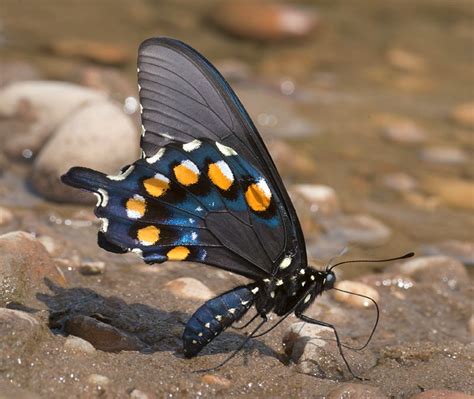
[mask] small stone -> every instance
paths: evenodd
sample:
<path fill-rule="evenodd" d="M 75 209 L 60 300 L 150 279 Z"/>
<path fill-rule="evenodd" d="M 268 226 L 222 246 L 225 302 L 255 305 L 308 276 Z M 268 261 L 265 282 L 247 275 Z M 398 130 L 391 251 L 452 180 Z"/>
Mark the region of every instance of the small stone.
<path fill-rule="evenodd" d="M 421 246 L 421 252 L 425 255 L 444 255 L 455 259 L 467 266 L 474 266 L 474 243 L 470 242 L 461 241 L 455 240 L 448 240 L 437 244 L 427 245 Z"/>
<path fill-rule="evenodd" d="M 64 348 L 67 349 L 71 350 L 74 352 L 79 353 L 92 354 L 96 352 L 96 350 L 92 344 L 85 340 L 81 338 L 71 335 L 69 335 L 66 340 L 64 344 Z"/>
<path fill-rule="evenodd" d="M 230 380 L 224 377 L 210 374 L 205 374 L 201 379 L 202 382 L 206 384 L 211 385 L 219 386 L 223 388 L 230 388 L 231 384 Z"/>
<path fill-rule="evenodd" d="M 386 55 L 387 59 L 391 66 L 409 72 L 423 72 L 426 68 L 426 63 L 424 59 L 420 56 L 414 53 L 404 50 L 395 48 L 388 51 Z"/>
<path fill-rule="evenodd" d="M 302 197 L 309 205 L 312 212 L 317 212 L 323 215 L 332 215 L 339 212 L 340 210 L 339 200 L 334 189 L 328 186 L 312 184 L 302 184 L 294 186 L 294 191 L 302 196 Z"/>
<path fill-rule="evenodd" d="M 138 142 L 136 130 L 131 121 L 115 103 L 108 101 L 98 101 L 83 107 L 64 121 L 41 151 L 35 161 L 33 168 L 33 175 L 31 181 L 35 189 L 46 198 L 58 201 L 95 203 L 95 198 L 91 195 L 64 185 L 60 180 L 60 176 L 67 172 L 70 167 L 79 165 L 111 174 L 116 174 L 122 166 L 132 163 L 138 156 Z M 113 144 L 111 140 L 110 132 L 113 132 Z"/>
<path fill-rule="evenodd" d="M 256 2 L 247 0 L 245 1 L 228 1 L 220 3 L 217 8 L 213 9 L 212 20 L 217 26 L 228 34 L 242 38 L 261 41 L 276 41 L 286 39 L 295 39 L 308 37 L 315 30 L 319 23 L 319 19 L 317 14 L 309 9 L 304 10 L 291 5 L 283 5 L 267 2 Z"/>
<path fill-rule="evenodd" d="M 8 224 L 14 219 L 14 215 L 13 214 L 9 209 L 4 207 L 0 207 L 0 226 L 3 226 Z"/>
<path fill-rule="evenodd" d="M 65 332 L 81 338 L 91 343 L 97 349 L 108 352 L 131 351 L 137 351 L 143 349 L 146 345 L 137 337 L 113 326 L 100 321 L 92 317 L 80 315 L 76 315 L 67 319 L 65 323 Z"/>
<path fill-rule="evenodd" d="M 36 307 L 42 304 L 36 299 L 36 294 L 44 290 L 44 280 L 48 279 L 62 287 L 67 285 L 66 280 L 62 272 L 54 263 L 44 246 L 30 234 L 25 232 L 18 231 L 9 233 L 0 236 L 0 306 L 4 306 L 10 302 L 17 302 L 27 306 Z"/>
<path fill-rule="evenodd" d="M 155 396 L 145 392 L 138 389 L 134 388 L 130 393 L 129 395 L 131 399 L 151 399 L 155 397 Z"/>
<path fill-rule="evenodd" d="M 426 390 L 428 391 L 421 392 L 410 397 L 410 399 L 473 399 L 473 396 L 462 392 L 457 391 L 443 390 Z"/>
<path fill-rule="evenodd" d="M 0 116 L 13 120 L 20 119 L 26 120 L 27 127 L 23 127 L 15 134 L 11 134 L 5 145 L 5 150 L 8 155 L 13 157 L 22 158 L 26 150 L 34 157 L 58 125 L 72 112 L 90 101 L 96 101 L 105 97 L 102 93 L 70 83 L 49 81 L 25 81 L 10 84 L 0 90 Z"/>
<path fill-rule="evenodd" d="M 454 121 L 458 124 L 465 127 L 470 128 L 474 128 L 474 102 L 467 102 L 469 103 L 460 104 L 454 108 L 451 115 Z"/>
<path fill-rule="evenodd" d="M 420 159 L 424 161 L 439 164 L 453 165 L 462 164 L 467 162 L 468 158 L 467 154 L 459 148 L 451 147 L 429 147 L 421 150 L 420 155 Z"/>
<path fill-rule="evenodd" d="M 87 377 L 87 381 L 90 385 L 91 384 L 104 387 L 110 384 L 110 380 L 108 377 L 98 374 L 92 374 Z"/>
<path fill-rule="evenodd" d="M 343 243 L 352 243 L 367 247 L 374 247 L 379 246 L 387 242 L 391 235 L 391 231 L 388 227 L 378 220 L 369 215 L 361 214 L 356 215 L 341 215 L 326 220 L 322 220 L 321 224 L 326 232 L 327 238 Z"/>
<path fill-rule="evenodd" d="M 128 62 L 133 58 L 130 53 L 124 50 L 123 46 L 118 46 L 114 44 L 81 39 L 58 39 L 50 44 L 50 49 L 56 54 L 65 57 L 69 57 L 80 58 L 108 65 L 120 65 Z"/>
<path fill-rule="evenodd" d="M 99 261 L 91 261 L 87 262 L 82 262 L 79 268 L 80 273 L 84 275 L 96 275 L 103 274 L 105 270 L 106 264 L 105 266 L 105 262 Z"/>
<path fill-rule="evenodd" d="M 176 296 L 181 298 L 192 299 L 204 300 L 208 300 L 214 297 L 216 295 L 208 287 L 198 280 L 193 278 L 186 277 L 182 277 L 168 282 L 165 286 L 165 288 Z"/>
<path fill-rule="evenodd" d="M 332 391 L 331 391 L 327 397 L 329 399 L 387 399 L 388 397 L 377 387 L 365 384 L 348 383 L 344 383 Z"/>
<path fill-rule="evenodd" d="M 449 288 L 456 289 L 458 285 L 467 282 L 469 279 L 468 274 L 464 266 L 456 260 L 445 256 L 428 256 L 424 257 L 416 257 L 410 260 L 396 264 L 388 269 L 392 271 L 411 277 L 417 281 L 447 284 Z"/>
<path fill-rule="evenodd" d="M 335 283 L 335 288 L 354 293 L 367 296 L 371 298 L 378 303 L 379 299 L 379 295 L 376 289 L 364 283 L 347 280 L 342 281 Z M 370 300 L 343 292 L 337 291 L 331 291 L 334 298 L 338 301 L 346 304 L 353 307 L 363 308 L 372 306 L 374 304 Z"/>
<path fill-rule="evenodd" d="M 471 181 L 458 179 L 431 176 L 426 178 L 422 183 L 422 187 L 429 193 L 438 196 L 443 203 L 451 207 L 470 210 L 474 209 L 474 182 Z"/>
<path fill-rule="evenodd" d="M 424 142 L 426 139 L 426 135 L 424 131 L 411 120 L 407 120 L 401 119 L 402 120 L 395 121 L 385 127 L 383 131 L 384 137 L 391 141 L 403 144 L 418 144 Z"/>
<path fill-rule="evenodd" d="M 404 173 L 398 172 L 400 173 L 393 173 L 384 175 L 382 179 L 382 183 L 387 187 L 395 191 L 402 192 L 408 192 L 412 191 L 417 188 L 417 183 L 415 179 L 409 175 Z"/>

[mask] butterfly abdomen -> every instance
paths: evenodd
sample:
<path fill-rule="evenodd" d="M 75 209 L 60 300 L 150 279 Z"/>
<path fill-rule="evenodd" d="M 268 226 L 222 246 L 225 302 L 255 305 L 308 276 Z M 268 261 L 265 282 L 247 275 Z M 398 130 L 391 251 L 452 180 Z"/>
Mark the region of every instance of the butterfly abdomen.
<path fill-rule="evenodd" d="M 238 287 L 214 298 L 208 301 L 197 310 L 192 316 L 187 323 L 183 335 L 183 341 L 184 355 L 187 357 L 194 357 L 205 346 L 224 330 L 232 324 L 242 318 L 252 305 L 254 301 L 255 297 L 252 291 L 256 287 L 255 283 L 250 285 Z"/>

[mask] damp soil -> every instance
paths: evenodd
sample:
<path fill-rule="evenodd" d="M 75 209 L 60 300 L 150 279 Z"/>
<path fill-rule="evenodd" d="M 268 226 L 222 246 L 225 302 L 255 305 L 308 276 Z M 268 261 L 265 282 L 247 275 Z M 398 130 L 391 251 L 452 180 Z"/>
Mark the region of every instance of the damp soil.
<path fill-rule="evenodd" d="M 19 60 L 34 64 L 49 79 L 68 79 L 81 61 L 57 56 L 48 50 L 50 42 L 59 38 L 80 38 L 118 44 L 134 55 L 138 45 L 146 36 L 161 35 L 176 37 L 187 42 L 217 63 L 227 60 L 242 62 L 250 68 L 245 78 L 234 85 L 253 115 L 259 104 L 252 104 L 252 96 L 260 93 L 292 103 L 298 117 L 312 124 L 314 133 L 301 137 L 283 137 L 293 154 L 311 159 L 315 167 L 303 175 L 287 163 L 280 171 L 288 186 L 297 183 L 327 184 L 335 189 L 346 213 L 371 213 L 392 229 L 392 238 L 382 246 L 369 248 L 353 246 L 350 256 L 389 256 L 449 239 L 472 242 L 474 227 L 472 208 L 447 204 L 423 184 L 432 177 L 471 180 L 474 174 L 472 130 L 454 123 L 449 116 L 455 105 L 472 100 L 473 5 L 468 1 L 324 1 L 316 5 L 323 23 L 314 38 L 296 43 L 264 44 L 227 37 L 206 21 L 216 1 L 109 1 L 93 2 L 71 1 L 23 2 L 3 0 L 1 59 Z M 40 340 L 16 366 L 0 371 L 0 379 L 44 397 L 129 397 L 134 388 L 158 397 L 322 397 L 352 378 L 340 363 L 338 378 L 304 372 L 287 357 L 281 340 L 294 320 L 293 315 L 271 334 L 253 341 L 226 367 L 211 373 L 229 380 L 230 385 L 206 384 L 197 370 L 216 366 L 238 346 L 244 336 L 242 332 L 229 330 L 210 344 L 198 357 L 189 360 L 182 357 L 180 336 L 186 321 L 201 302 L 176 298 L 163 288 L 168 281 L 181 277 L 196 277 L 217 294 L 245 281 L 242 277 L 200 265 L 184 263 L 144 266 L 135 256 L 107 254 L 96 246 L 96 225 L 90 207 L 55 204 L 42 199 L 29 188 L 30 163 L 2 162 L 0 204 L 15 212 L 15 221 L 0 228 L 0 233 L 21 229 L 42 236 L 50 236 L 59 246 L 55 255 L 69 283 L 66 288 L 47 283 L 37 296 L 41 310 L 27 309 L 46 327 Z M 471 373 L 473 352 L 468 324 L 472 295 L 467 281 L 456 287 L 424 283 L 399 295 L 391 295 L 389 287 L 381 288 L 381 318 L 378 331 L 366 352 L 372 361 L 351 357 L 356 371 L 388 396 L 405 398 L 427 389 L 441 388 L 474 393 Z M 91 355 L 72 353 L 64 349 L 68 320 L 77 315 L 90 317 L 140 338 L 142 350 L 111 352 L 100 350 Z M 428 136 L 422 145 L 410 146 L 387 140 L 380 132 L 379 122 L 387 115 L 402 115 L 422 127 Z M 346 309 L 347 319 L 341 322 L 340 335 L 360 343 L 371 327 L 373 313 Z M 427 67 L 421 72 L 402 71 L 387 64 L 386 52 L 393 48 L 405 48 L 426 60 Z M 420 159 L 420 149 L 432 146 L 462 148 L 469 156 L 461 163 L 426 162 Z M 401 172 L 416 179 L 421 189 L 408 195 L 392 190 L 382 183 L 384 175 Z M 107 271 L 99 276 L 85 276 L 78 272 L 78 261 L 104 261 Z M 345 271 L 344 277 L 360 277 L 383 269 L 366 266 Z M 135 80 L 134 56 L 119 69 L 132 84 Z M 295 94 L 287 99 L 278 87 L 283 78 L 296 86 Z M 86 383 L 90 374 L 104 375 L 111 381 L 104 385 Z M 269 129 L 264 138 L 270 145 L 274 140 Z M 318 240 L 309 230 L 307 241 Z M 296 2 L 313 7 L 313 2 Z M 329 301 L 330 306 L 345 306 Z M 448 305 L 439 305 L 443 297 Z"/>

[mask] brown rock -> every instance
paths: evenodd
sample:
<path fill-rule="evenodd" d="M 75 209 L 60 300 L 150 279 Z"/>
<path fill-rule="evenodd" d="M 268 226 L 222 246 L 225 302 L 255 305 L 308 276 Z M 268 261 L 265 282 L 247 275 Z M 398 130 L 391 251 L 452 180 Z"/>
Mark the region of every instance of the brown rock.
<path fill-rule="evenodd" d="M 467 162 L 468 156 L 464 151 L 458 148 L 453 147 L 439 146 L 434 147 L 429 147 L 425 148 L 420 151 L 420 158 L 424 161 L 440 164 L 461 164 Z"/>
<path fill-rule="evenodd" d="M 386 55 L 387 59 L 391 66 L 409 72 L 423 72 L 426 68 L 426 63 L 424 59 L 420 56 L 414 53 L 405 50 L 399 49 L 390 49 Z"/>
<path fill-rule="evenodd" d="M 300 9 L 293 6 L 266 2 L 256 2 L 247 0 L 245 1 L 230 1 L 222 2 L 213 10 L 212 19 L 217 26 L 224 31 L 234 36 L 242 38 L 263 41 L 273 41 L 287 39 L 303 38 L 309 36 L 315 29 L 318 25 L 318 15 L 313 11 Z"/>
<path fill-rule="evenodd" d="M 444 204 L 457 208 L 470 209 L 474 209 L 474 183 L 470 181 L 452 178 L 436 177 L 427 177 L 422 184 L 422 186 L 426 191 L 439 197 Z"/>
<path fill-rule="evenodd" d="M 423 392 L 422 392 L 410 397 L 410 399 L 473 399 L 474 396 L 461 392 L 457 391 L 443 390 L 428 390 Z"/>
<path fill-rule="evenodd" d="M 210 385 L 214 385 L 219 386 L 223 388 L 229 388 L 231 385 L 231 381 L 228 379 L 224 377 L 210 374 L 205 374 L 201 379 L 203 383 Z"/>
<path fill-rule="evenodd" d="M 365 384 L 348 383 L 344 383 L 329 393 L 327 397 L 329 399 L 384 399 L 389 398 L 377 387 Z"/>
<path fill-rule="evenodd" d="M 443 242 L 435 244 L 422 246 L 421 251 L 424 255 L 442 255 L 450 257 L 455 259 L 461 262 L 467 266 L 474 266 L 474 242 L 469 242 L 454 240 L 448 240 Z"/>
<path fill-rule="evenodd" d="M 0 236 L 0 306 L 4 306 L 10 302 L 18 302 L 28 306 L 36 307 L 39 303 L 36 298 L 36 293 L 44 291 L 44 280 L 48 279 L 61 286 L 65 286 L 66 282 L 65 278 L 61 271 L 54 263 L 44 246 L 31 235 L 25 232 L 17 231 Z"/>
<path fill-rule="evenodd" d="M 96 352 L 96 350 L 92 344 L 85 340 L 81 338 L 73 336 L 74 335 L 69 335 L 66 340 L 64 344 L 64 348 L 73 352 L 78 353 L 88 354 L 92 354 Z"/>
<path fill-rule="evenodd" d="M 379 299 L 379 295 L 376 289 L 364 283 L 347 280 L 343 280 L 345 281 L 336 282 L 335 288 L 351 292 L 358 294 L 367 296 L 371 298 L 378 303 Z M 338 301 L 354 307 L 363 308 L 372 306 L 373 304 L 370 300 L 360 297 L 346 293 L 338 291 L 331 291 L 334 298 Z"/>
<path fill-rule="evenodd" d="M 384 137 L 391 141 L 403 144 L 418 144 L 424 142 L 426 139 L 426 135 L 424 131 L 411 120 L 400 120 L 396 122 L 393 122 L 385 127 L 383 131 Z"/>
<path fill-rule="evenodd" d="M 192 299 L 204 300 L 208 300 L 214 297 L 215 295 L 208 287 L 198 280 L 193 278 L 186 277 L 182 277 L 168 282 L 165 286 L 165 288 L 176 296 L 181 298 Z"/>
<path fill-rule="evenodd" d="M 96 275 L 103 274 L 105 270 L 106 266 L 104 262 L 100 261 L 89 261 L 87 262 L 82 262 L 79 268 L 80 273 L 84 275 Z"/>
<path fill-rule="evenodd" d="M 78 39 L 59 39 L 50 44 L 50 49 L 56 54 L 65 57 L 76 57 L 104 64 L 114 65 L 118 65 L 126 63 L 132 60 L 133 58 L 124 48 L 110 43 L 104 43 L 93 41 Z"/>
<path fill-rule="evenodd" d="M 453 120 L 458 124 L 465 127 L 470 128 L 474 128 L 474 102 L 467 102 L 469 103 L 460 104 L 454 108 L 451 115 Z"/>
<path fill-rule="evenodd" d="M 400 192 L 409 192 L 413 190 L 417 187 L 417 183 L 415 179 L 411 176 L 407 174 L 399 172 L 400 173 L 393 173 L 384 175 L 382 179 L 382 183 L 387 187 L 393 190 Z"/>

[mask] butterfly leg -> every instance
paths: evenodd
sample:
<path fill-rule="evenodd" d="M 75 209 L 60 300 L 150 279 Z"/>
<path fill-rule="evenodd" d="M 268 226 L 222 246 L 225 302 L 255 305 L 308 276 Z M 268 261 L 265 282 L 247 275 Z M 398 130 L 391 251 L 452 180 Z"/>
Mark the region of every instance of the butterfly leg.
<path fill-rule="evenodd" d="M 265 314 L 261 314 L 262 320 L 252 332 L 252 333 L 247 336 L 242 342 L 236 350 L 222 362 L 218 365 L 214 367 L 206 369 L 197 370 L 194 372 L 209 372 L 214 371 L 220 368 L 230 361 L 232 359 L 240 352 L 250 339 L 254 338 L 255 335 L 258 331 L 268 320 Z"/>
<path fill-rule="evenodd" d="M 342 345 L 338 334 L 336 328 L 331 324 L 311 318 L 301 313 L 297 312 L 294 314 L 303 321 L 308 323 L 325 327 L 332 329 L 334 333 L 336 339 L 336 343 L 340 354 L 347 368 L 353 377 L 359 380 L 364 380 L 364 379 L 354 374 L 344 354 L 342 349 Z"/>

